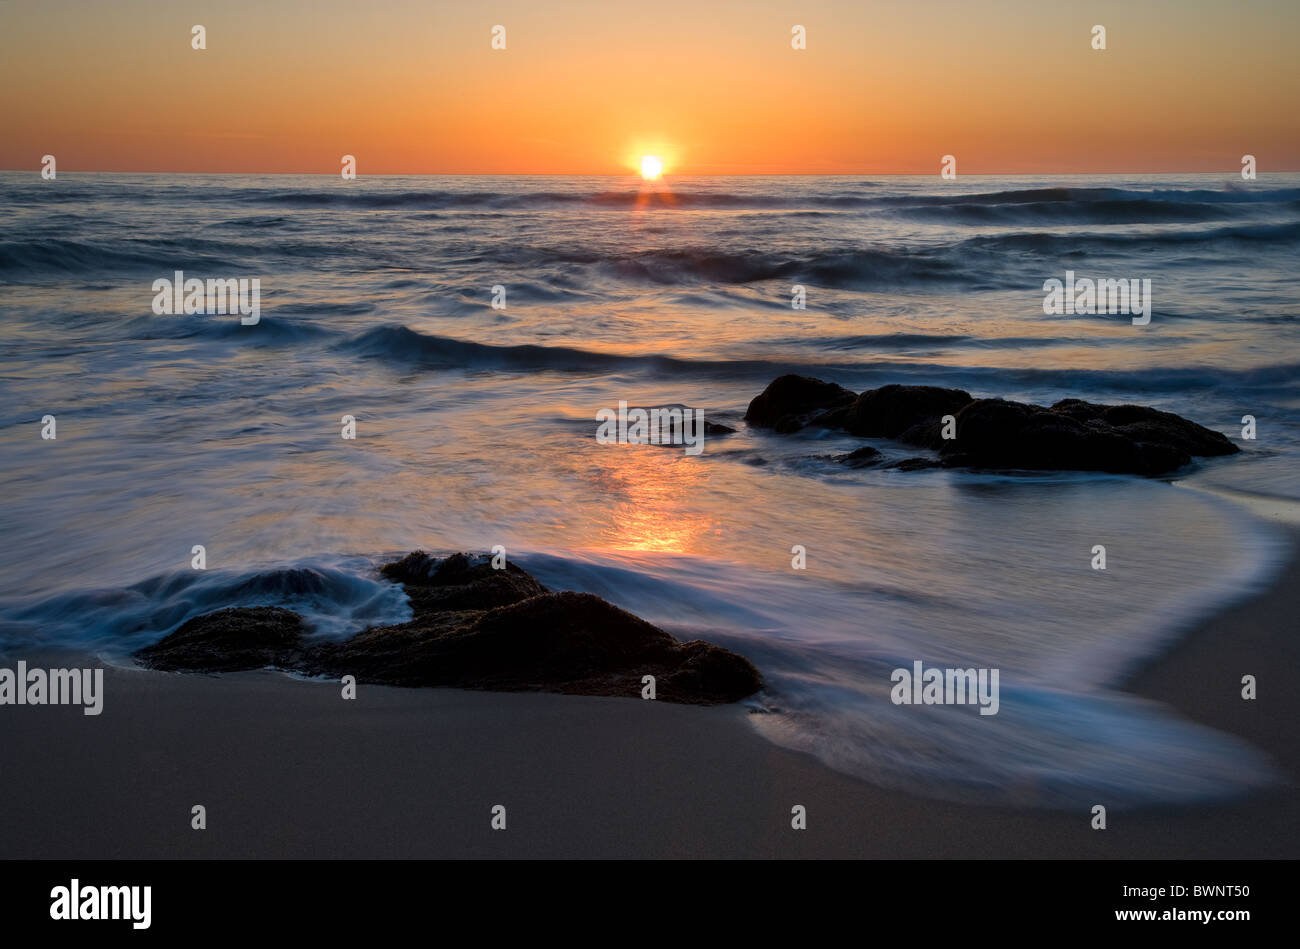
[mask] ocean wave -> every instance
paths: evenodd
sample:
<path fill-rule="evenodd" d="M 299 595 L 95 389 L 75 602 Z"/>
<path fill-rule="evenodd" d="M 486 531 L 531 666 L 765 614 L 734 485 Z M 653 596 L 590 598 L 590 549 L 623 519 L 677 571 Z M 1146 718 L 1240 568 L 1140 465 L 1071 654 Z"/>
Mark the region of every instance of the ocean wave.
<path fill-rule="evenodd" d="M 828 287 L 860 290 L 919 283 L 975 280 L 974 275 L 954 261 L 924 250 L 890 249 L 830 248 L 807 254 L 768 252 L 754 250 L 726 252 L 702 248 L 675 248 L 628 254 L 612 254 L 600 262 L 602 270 L 610 276 L 653 283 L 674 285 L 695 281 L 729 284 L 743 284 L 771 280 L 793 281 Z"/>
<path fill-rule="evenodd" d="M 366 626 L 405 622 L 411 618 L 409 600 L 401 587 L 376 577 L 376 563 L 363 557 L 332 560 L 315 559 L 273 567 L 238 570 L 189 570 L 151 577 L 125 588 L 62 594 L 32 604 L 0 606 L 3 623 L 0 645 L 22 647 L 50 643 L 98 651 L 109 656 L 124 656 L 163 637 L 196 616 L 228 607 L 279 606 L 301 613 L 314 634 L 338 639 Z"/>
<path fill-rule="evenodd" d="M 749 716 L 751 723 L 775 743 L 815 756 L 831 767 L 881 786 L 965 803 L 1081 810 L 1102 798 L 1114 809 L 1221 801 L 1274 785 L 1282 778 L 1270 759 L 1241 740 L 1183 720 L 1154 703 L 1110 691 L 1087 694 L 1047 688 L 1003 674 L 998 715 L 983 717 L 971 708 L 947 706 L 896 706 L 887 695 L 891 667 L 911 667 L 906 658 L 890 662 L 839 661 L 839 670 L 856 672 L 856 683 L 839 676 L 796 674 L 775 677 L 785 693 L 777 707 L 767 714 Z"/>
<path fill-rule="evenodd" d="M 571 347 L 530 344 L 497 345 L 422 333 L 400 325 L 386 325 L 368 330 L 335 345 L 338 350 L 362 358 L 432 369 L 454 369 L 474 371 L 544 371 L 597 374 L 640 371 L 655 375 L 687 375 L 719 379 L 747 379 L 767 381 L 785 372 L 826 373 L 829 377 L 864 370 L 863 364 L 754 359 L 695 359 L 668 355 L 607 353 Z M 889 372 L 889 367 L 882 366 L 880 372 Z"/>
<path fill-rule="evenodd" d="M 999 289 L 1025 282 L 1009 270 L 1022 262 L 1014 255 L 1044 257 L 1083 253 L 1115 254 L 1147 247 L 1208 245 L 1230 243 L 1262 247 L 1290 245 L 1300 241 L 1300 222 L 1242 224 L 1209 229 L 1115 234 L 1071 234 L 1028 232 L 976 236 L 927 245 L 859 246 L 826 246 L 796 251 L 686 246 L 631 250 L 583 245 L 455 244 L 432 249 L 437 267 L 502 268 L 540 275 L 515 287 L 521 300 L 538 303 L 563 302 L 577 292 L 618 282 L 669 287 L 742 286 L 772 281 L 849 291 L 881 291 L 959 286 L 967 290 Z M 196 240 L 104 243 L 65 239 L 0 242 L 0 275 L 14 281 L 50 279 L 97 274 L 129 274 L 134 279 L 170 277 L 176 269 L 192 275 L 267 274 L 277 272 L 277 260 L 312 262 L 320 268 L 344 256 L 363 269 L 387 267 L 392 263 L 381 249 L 375 259 L 358 254 L 355 247 L 292 243 L 266 244 Z M 285 303 L 305 313 L 316 307 L 356 315 L 368 303 L 314 304 Z"/>
<path fill-rule="evenodd" d="M 871 355 L 917 344 L 949 345 L 946 337 L 886 336 L 826 337 L 813 343 L 829 351 L 859 350 L 865 359 L 838 361 L 810 359 L 695 359 L 669 355 L 604 353 L 580 348 L 531 344 L 497 345 L 422 333 L 400 325 L 387 325 L 371 329 L 337 343 L 336 349 L 358 357 L 427 368 L 479 371 L 547 371 L 596 374 L 631 372 L 725 380 L 761 380 L 763 384 L 781 374 L 792 372 L 828 379 L 859 390 L 892 382 L 953 386 L 990 393 L 1050 391 L 1087 395 L 1091 393 L 1182 394 L 1223 388 L 1263 397 L 1293 398 L 1300 390 L 1300 363 L 1290 362 L 1240 369 L 1206 365 L 1154 367 L 1138 372 L 1127 370 L 952 365 L 871 360 Z M 980 346 L 991 341 L 968 339 L 965 345 Z"/>
<path fill-rule="evenodd" d="M 1049 347 L 1064 344 L 1079 345 L 1090 341 L 1069 337 L 1042 336 L 1024 337 L 1008 337 L 907 333 L 858 334 L 833 336 L 801 336 L 759 341 L 766 345 L 785 347 L 807 347 L 829 351 L 886 351 L 925 348 L 1036 348 Z M 1107 341 L 1103 339 L 1091 341 L 1096 345 L 1105 345 Z"/>
<path fill-rule="evenodd" d="M 915 208 L 1080 205 L 1131 213 L 1144 209 L 1153 214 L 1157 205 L 1207 206 L 1297 202 L 1300 198 L 1300 189 L 1239 188 L 1134 190 L 1130 189 L 1053 187 L 951 195 L 881 195 L 840 190 L 815 195 L 801 194 L 679 189 L 665 187 L 649 190 L 555 191 L 473 190 L 342 191 L 333 189 L 284 192 L 243 191 L 234 193 L 242 202 L 293 207 L 326 207 L 432 211 L 465 209 L 518 210 L 564 207 L 623 209 L 700 209 L 737 210 Z"/>
<path fill-rule="evenodd" d="M 121 238 L 108 241 L 62 238 L 44 238 L 0 241 L 0 273 L 10 278 L 123 273 L 171 278 L 176 270 L 188 271 L 191 276 L 228 276 L 235 272 L 247 274 L 252 260 L 259 263 L 251 265 L 263 270 L 266 257 L 283 257 L 318 261 L 341 251 L 338 247 L 322 244 L 277 242 L 270 244 L 233 240 L 217 241 L 194 237 L 178 239 L 149 239 Z"/>
<path fill-rule="evenodd" d="M 987 225 L 1039 224 L 1083 224 L 1116 225 L 1144 223 L 1190 223 L 1231 219 L 1240 215 L 1240 207 L 1221 203 L 1199 202 L 1175 202 L 1166 200 L 1134 197 L 1080 202 L 1069 201 L 997 202 L 963 202 L 925 203 L 899 207 L 899 213 L 910 218 L 948 224 Z"/>
<path fill-rule="evenodd" d="M 967 236 L 955 229 L 943 240 L 848 243 L 842 236 L 810 242 L 794 248 L 764 246 L 761 234 L 715 243 L 630 249 L 623 245 L 575 240 L 554 244 L 456 239 L 437 242 L 378 240 L 372 248 L 355 241 L 215 240 L 199 238 L 97 240 L 44 238 L 0 241 L 0 275 L 13 281 L 123 274 L 134 279 L 167 276 L 179 269 L 194 275 L 271 274 L 285 270 L 326 270 L 344 260 L 353 272 L 399 269 L 406 274 L 453 270 L 480 273 L 504 269 L 522 275 L 513 288 L 526 303 L 568 302 L 576 292 L 602 290 L 613 284 L 689 287 L 745 286 L 772 281 L 849 291 L 880 291 L 956 287 L 966 290 L 1004 289 L 1042 280 L 1022 273 L 1026 257 L 1130 253 L 1150 248 L 1232 245 L 1243 249 L 1288 247 L 1300 241 L 1300 220 L 1235 222 L 1223 226 L 1100 233 L 1025 231 Z M 1013 203 L 998 210 L 972 204 L 955 206 L 978 213 L 1033 212 L 1050 205 Z M 1120 224 L 1109 205 L 1081 206 L 1111 223 Z M 346 307 L 345 315 L 361 313 L 367 303 L 319 304 Z M 951 206 L 920 207 L 924 213 L 949 213 Z M 391 285 L 401 287 L 412 278 L 403 276 Z M 1186 221 L 1204 220 L 1193 213 Z M 286 301 L 286 306 L 312 307 Z"/>
<path fill-rule="evenodd" d="M 1114 234 L 1059 234 L 1038 232 L 986 235 L 969 238 L 952 246 L 953 251 L 969 250 L 1053 255 L 1091 250 L 1127 252 L 1145 246 L 1165 246 L 1243 242 L 1255 244 L 1285 244 L 1300 241 L 1300 220 L 1287 222 L 1242 224 L 1208 229 Z"/>
<path fill-rule="evenodd" d="M 968 287 L 990 286 L 984 272 L 967 266 L 943 244 L 935 247 L 830 246 L 800 251 L 763 250 L 754 246 L 721 249 L 715 246 L 679 246 L 634 250 L 579 244 L 544 245 L 459 243 L 442 248 L 447 260 L 454 265 L 494 268 L 503 267 L 553 276 L 568 274 L 576 268 L 595 278 L 668 286 L 741 285 L 777 280 L 844 289 L 867 290 L 956 282 Z"/>
<path fill-rule="evenodd" d="M 590 551 L 565 554 L 519 553 L 518 560 L 545 584 L 595 593 L 685 638 L 701 637 L 742 653 L 759 665 L 768 684 L 748 722 L 778 743 L 815 756 L 831 767 L 881 786 L 952 800 L 1071 809 L 1095 801 L 1099 792 L 1116 807 L 1219 800 L 1270 785 L 1279 776 L 1269 760 L 1243 742 L 1180 719 L 1154 703 L 1113 691 L 1112 666 L 1104 654 L 1087 666 L 1088 642 L 1072 655 L 1068 675 L 1046 677 L 1023 670 L 1002 668 L 999 714 L 983 717 L 970 707 L 893 705 L 891 670 L 911 666 L 918 647 L 910 634 L 889 625 L 887 605 L 904 597 L 903 607 L 969 609 L 972 604 L 949 602 L 926 590 L 901 590 L 871 582 L 814 590 L 785 574 L 760 573 L 741 565 L 678 555 Z M 1123 637 L 1124 645 L 1146 654 L 1163 647 L 1185 618 L 1153 612 L 1146 642 Z M 1206 590 L 1206 599 L 1222 598 L 1222 589 Z M 1231 591 L 1235 577 L 1217 585 Z"/>
<path fill-rule="evenodd" d="M 495 243 L 489 246 L 460 242 L 436 248 L 439 266 L 506 266 L 518 269 L 593 267 L 604 277 L 664 285 L 709 283 L 745 284 L 768 280 L 793 280 L 821 286 L 865 289 L 975 278 L 955 261 L 926 249 L 833 247 L 807 252 L 779 252 L 754 249 L 720 250 L 715 247 L 675 247 L 635 251 L 613 250 L 581 245 L 541 246 Z M 31 277 L 123 272 L 169 277 L 178 269 L 195 275 L 248 270 L 250 259 L 258 261 L 263 271 L 275 269 L 266 262 L 274 258 L 326 262 L 356 249 L 330 245 L 278 242 L 274 244 L 193 239 L 97 242 L 67 239 L 44 239 L 0 242 L 0 274 Z M 539 301 L 559 299 L 564 295 L 537 283 L 532 292 Z M 368 258 L 349 256 L 364 265 Z"/>
<path fill-rule="evenodd" d="M 164 316 L 142 315 L 126 320 L 116 334 L 121 338 L 135 340 L 160 340 L 203 339 L 236 341 L 242 345 L 287 345 L 336 338 L 339 332 L 306 321 L 261 315 L 258 323 L 246 326 L 241 323 L 239 314 L 213 316 L 203 315 Z M 310 308 L 301 311 L 311 314 Z"/>
<path fill-rule="evenodd" d="M 261 187 L 209 182 L 200 187 L 147 187 L 141 182 L 113 179 L 61 180 L 58 186 L 15 186 L 8 197 L 13 205 L 146 203 L 168 205 L 179 199 L 211 205 L 296 209 L 331 208 L 430 212 L 463 210 L 502 211 L 574 208 L 624 210 L 811 210 L 838 211 L 934 208 L 960 214 L 956 208 L 1025 208 L 1029 214 L 1059 214 L 1072 205 L 1120 214 L 1179 214 L 1177 209 L 1161 212 L 1157 205 L 1186 207 L 1188 214 L 1206 213 L 1209 206 L 1285 205 L 1293 209 L 1300 200 L 1300 188 L 1229 182 L 1218 188 L 1190 188 L 1079 186 L 1023 187 L 981 192 L 952 192 L 955 186 L 941 183 L 935 190 L 879 194 L 880 182 L 822 179 L 816 194 L 802 188 L 774 187 L 767 180 L 720 179 L 721 188 L 690 177 L 643 187 L 619 187 L 614 179 L 585 179 L 585 187 L 549 187 L 533 178 L 496 188 L 482 186 L 494 179 L 426 179 L 430 187 L 392 185 L 381 178 L 368 182 L 314 186 Z M 279 227 L 289 222 L 278 215 L 256 215 L 225 223 L 253 227 Z M 445 187 L 450 182 L 474 182 L 467 187 Z"/>
<path fill-rule="evenodd" d="M 212 250 L 218 246 L 210 242 L 173 246 L 126 241 L 96 242 L 81 240 L 51 238 L 0 242 L 0 274 L 29 276 L 76 274 L 125 270 L 134 272 L 154 270 L 161 276 L 170 276 L 173 270 L 195 266 L 231 268 L 230 259 L 212 255 Z"/>
<path fill-rule="evenodd" d="M 1221 190 L 1199 189 L 1160 189 L 1144 190 L 1103 187 L 1048 187 L 950 195 L 939 194 L 883 196 L 877 199 L 880 203 L 898 205 L 1003 205 L 1055 203 L 1105 204 L 1111 202 L 1132 200 L 1185 203 L 1226 203 L 1230 204 L 1295 202 L 1300 199 L 1300 188 L 1277 189 L 1263 188 L 1228 187 Z"/>
<path fill-rule="evenodd" d="M 361 208 L 375 210 L 439 211 L 444 210 L 518 210 L 575 207 L 616 209 L 725 209 L 864 208 L 877 204 L 878 198 L 849 193 L 841 193 L 794 198 L 780 195 L 697 191 L 675 191 L 665 189 L 650 191 L 610 191 L 588 192 L 546 191 L 455 191 L 441 190 L 386 192 L 303 191 L 284 193 L 246 192 L 239 199 L 251 203 L 307 208 Z"/>
<path fill-rule="evenodd" d="M 659 355 L 627 355 L 598 352 L 571 347 L 555 347 L 532 344 L 512 345 L 495 345 L 420 333 L 405 326 L 387 325 L 368 330 L 339 344 L 338 348 L 359 357 L 432 368 L 511 371 L 549 371 L 598 374 L 626 370 L 644 369 L 665 372 L 688 372 L 706 375 L 751 375 L 757 378 L 772 371 L 773 364 L 763 361 L 691 360 Z"/>
<path fill-rule="evenodd" d="M 1086 369 L 1043 367 L 961 366 L 892 362 L 860 365 L 841 363 L 824 366 L 825 377 L 849 386 L 853 380 L 862 388 L 903 379 L 916 384 L 934 384 L 997 393 L 1034 391 L 1072 393 L 1084 397 L 1097 393 L 1132 393 L 1153 396 L 1168 394 L 1187 394 L 1225 388 L 1235 392 L 1287 398 L 1300 394 L 1300 363 L 1290 362 L 1236 369 L 1204 364 L 1173 367 L 1152 367 L 1139 371 L 1128 369 Z"/>

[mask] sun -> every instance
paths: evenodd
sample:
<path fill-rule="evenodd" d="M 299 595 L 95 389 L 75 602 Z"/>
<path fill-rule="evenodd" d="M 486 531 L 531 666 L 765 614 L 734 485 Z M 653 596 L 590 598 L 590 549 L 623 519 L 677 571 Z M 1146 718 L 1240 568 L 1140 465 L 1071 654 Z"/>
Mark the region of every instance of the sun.
<path fill-rule="evenodd" d="M 659 157 L 652 155 L 646 155 L 641 158 L 640 167 L 643 179 L 648 180 L 654 180 L 660 177 L 663 171 L 663 164 Z"/>

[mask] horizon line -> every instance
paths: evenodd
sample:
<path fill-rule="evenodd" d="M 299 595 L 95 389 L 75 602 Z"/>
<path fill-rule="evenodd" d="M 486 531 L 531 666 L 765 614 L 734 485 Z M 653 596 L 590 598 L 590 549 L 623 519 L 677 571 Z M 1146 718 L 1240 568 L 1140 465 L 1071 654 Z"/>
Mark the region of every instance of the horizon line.
<path fill-rule="evenodd" d="M 570 172 L 558 173 L 499 172 L 368 172 L 355 177 L 428 177 L 561 178 L 587 177 L 598 178 L 641 178 L 638 172 L 613 173 Z M 1146 175 L 1240 175 L 1240 167 L 1230 167 L 1221 171 L 1186 171 L 1176 170 L 1154 171 L 1082 171 L 1020 172 L 1010 171 L 961 173 L 951 180 L 978 177 L 1032 177 Z M 301 171 L 284 172 L 228 171 L 189 171 L 69 169 L 59 168 L 59 174 L 240 176 L 253 177 L 339 177 L 339 172 Z M 943 177 L 939 172 L 863 172 L 751 172 L 663 174 L 658 180 L 713 177 L 924 177 Z M 0 173 L 29 173 L 40 175 L 42 168 L 39 164 L 33 168 L 0 168 Z M 1257 171 L 1257 175 L 1300 173 L 1299 167 Z"/>

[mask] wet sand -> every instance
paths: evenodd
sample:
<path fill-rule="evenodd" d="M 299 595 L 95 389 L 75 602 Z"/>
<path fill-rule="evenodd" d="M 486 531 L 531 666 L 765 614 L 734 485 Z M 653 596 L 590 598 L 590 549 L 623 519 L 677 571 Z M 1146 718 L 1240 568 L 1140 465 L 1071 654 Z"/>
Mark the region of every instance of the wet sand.
<path fill-rule="evenodd" d="M 1277 789 L 1221 805 L 1111 813 L 1107 831 L 1092 831 L 1088 814 L 958 805 L 882 790 L 831 770 L 812 757 L 773 746 L 748 725 L 743 707 L 698 708 L 629 699 L 360 686 L 356 701 L 343 701 L 338 684 L 302 681 L 269 671 L 207 678 L 110 667 L 106 672 L 104 714 L 87 717 L 76 707 L 1 707 L 0 858 L 381 858 L 714 857 L 1296 858 L 1300 854 L 1300 697 L 1289 685 L 1299 664 L 1300 564 L 1293 558 L 1270 590 L 1207 620 L 1135 677 L 1128 689 L 1177 709 L 1183 716 L 1236 735 L 1272 756 L 1285 778 Z M 44 666 L 98 665 L 80 656 L 8 656 Z M 1242 701 L 1239 678 L 1246 672 L 1258 677 L 1259 699 Z M 807 808 L 807 830 L 791 829 L 791 807 Z M 207 829 L 191 829 L 191 807 L 206 807 Z M 492 830 L 492 807 L 506 806 L 506 830 Z"/>

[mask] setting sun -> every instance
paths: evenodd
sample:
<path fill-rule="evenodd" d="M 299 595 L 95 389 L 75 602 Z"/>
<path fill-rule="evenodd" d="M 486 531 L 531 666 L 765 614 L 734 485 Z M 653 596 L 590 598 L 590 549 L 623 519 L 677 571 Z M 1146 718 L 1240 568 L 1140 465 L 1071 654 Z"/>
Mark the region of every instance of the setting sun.
<path fill-rule="evenodd" d="M 657 156 L 649 155 L 644 155 L 641 160 L 641 174 L 644 180 L 653 180 L 659 178 L 663 170 L 662 161 Z"/>

